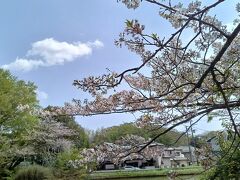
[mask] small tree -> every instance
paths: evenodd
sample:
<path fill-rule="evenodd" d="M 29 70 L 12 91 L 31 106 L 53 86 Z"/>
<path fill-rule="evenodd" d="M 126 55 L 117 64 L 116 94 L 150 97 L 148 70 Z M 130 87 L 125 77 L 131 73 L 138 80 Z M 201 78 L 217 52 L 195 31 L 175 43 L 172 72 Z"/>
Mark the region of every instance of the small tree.
<path fill-rule="evenodd" d="M 76 132 L 74 130 L 67 127 L 62 123 L 56 121 L 50 118 L 42 120 L 41 120 L 38 126 L 34 128 L 34 132 L 30 138 L 29 136 L 28 142 L 28 146 L 26 146 L 26 150 L 27 152 L 25 155 L 26 159 L 41 165 L 49 166 L 54 165 L 57 157 L 57 154 L 65 151 L 69 151 L 74 147 L 74 143 L 71 139 L 71 137 L 76 135 Z"/>
<path fill-rule="evenodd" d="M 79 125 L 75 120 L 74 116 L 55 116 L 54 115 L 53 120 L 60 123 L 67 128 L 68 128 L 75 132 L 70 136 L 67 138 L 72 141 L 77 148 L 85 148 L 89 146 L 89 141 L 87 133 L 86 133 L 84 128 Z M 45 109 L 47 109 L 51 111 L 51 106 Z"/>

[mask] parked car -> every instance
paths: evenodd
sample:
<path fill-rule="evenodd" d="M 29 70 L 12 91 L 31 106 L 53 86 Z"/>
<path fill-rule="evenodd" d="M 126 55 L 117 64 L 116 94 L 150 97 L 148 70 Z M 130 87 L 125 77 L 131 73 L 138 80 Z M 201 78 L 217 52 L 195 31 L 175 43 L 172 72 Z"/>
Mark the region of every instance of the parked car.
<path fill-rule="evenodd" d="M 123 169 L 126 170 L 139 170 L 140 168 L 128 165 L 126 166 L 124 166 Z"/>

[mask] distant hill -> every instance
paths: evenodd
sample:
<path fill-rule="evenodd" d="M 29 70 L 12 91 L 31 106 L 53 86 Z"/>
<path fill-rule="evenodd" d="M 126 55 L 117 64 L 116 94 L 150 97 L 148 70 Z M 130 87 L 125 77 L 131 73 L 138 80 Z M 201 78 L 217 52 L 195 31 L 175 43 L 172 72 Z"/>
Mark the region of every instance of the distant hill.
<path fill-rule="evenodd" d="M 148 128 L 141 128 L 137 127 L 134 123 L 126 123 L 121 125 L 108 128 L 100 129 L 95 132 L 92 139 L 92 143 L 93 145 L 100 144 L 104 142 L 110 142 L 114 143 L 117 140 L 124 136 L 129 135 L 136 135 L 144 137 L 146 139 L 152 138 L 154 137 L 165 130 L 165 128 L 157 129 L 156 127 L 155 130 Z M 181 135 L 183 133 L 176 130 L 173 130 L 159 137 L 156 141 L 157 142 L 162 143 L 166 145 L 173 146 L 186 145 L 188 144 L 186 135 L 184 135 L 180 138 L 178 142 L 174 143 Z"/>

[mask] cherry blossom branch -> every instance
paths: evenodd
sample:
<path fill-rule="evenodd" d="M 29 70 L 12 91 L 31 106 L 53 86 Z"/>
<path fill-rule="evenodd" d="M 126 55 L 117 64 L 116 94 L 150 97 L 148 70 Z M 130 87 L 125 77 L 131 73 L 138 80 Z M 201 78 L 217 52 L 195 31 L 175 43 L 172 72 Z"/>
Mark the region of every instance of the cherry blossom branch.
<path fill-rule="evenodd" d="M 229 46 L 230 46 L 232 42 L 236 37 L 240 31 L 240 22 L 237 27 L 236 27 L 231 35 L 230 35 L 222 48 L 211 63 L 208 68 L 203 74 L 195 85 L 184 98 L 181 99 L 176 105 L 176 106 L 181 103 L 191 94 L 198 88 L 200 88 L 204 80 L 207 76 L 214 68 L 217 63 L 221 60 L 221 58 L 227 50 Z"/>
<path fill-rule="evenodd" d="M 211 27 L 222 34 L 224 36 L 227 38 L 228 38 L 228 35 L 220 29 L 212 24 L 195 17 L 196 16 L 200 14 L 204 14 L 205 13 L 211 9 L 215 7 L 221 3 L 225 1 L 226 0 L 219 0 L 211 5 L 208 6 L 201 10 L 198 10 L 198 12 L 191 14 L 182 13 L 179 11 L 170 6 L 168 6 L 159 2 L 155 0 L 144 0 L 150 3 L 155 4 L 166 9 L 175 12 L 173 13 L 178 13 L 188 18 L 188 19 L 198 21 L 205 25 L 209 25 L 207 26 Z"/>
<path fill-rule="evenodd" d="M 234 128 L 235 132 L 238 136 L 240 139 L 240 133 L 239 133 L 237 125 L 235 123 L 231 110 L 229 106 L 228 100 L 224 91 L 223 90 L 221 85 L 217 79 L 215 74 L 214 71 L 211 71 L 211 72 L 213 79 L 221 93 L 224 101 L 224 103 L 228 112 L 231 122 Z"/>

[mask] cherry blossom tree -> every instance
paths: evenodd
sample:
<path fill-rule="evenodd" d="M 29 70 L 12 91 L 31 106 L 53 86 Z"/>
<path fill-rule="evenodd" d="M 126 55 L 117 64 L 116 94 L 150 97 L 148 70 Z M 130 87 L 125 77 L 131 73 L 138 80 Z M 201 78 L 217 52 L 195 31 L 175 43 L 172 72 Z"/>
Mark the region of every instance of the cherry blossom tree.
<path fill-rule="evenodd" d="M 240 3 L 236 4 L 236 9 L 238 16 L 233 21 L 234 28 L 230 30 L 212 13 L 215 8 L 222 5 L 225 0 L 216 0 L 210 4 L 203 4 L 198 0 L 189 3 L 189 4 L 176 1 L 146 0 L 118 0 L 130 9 L 135 9 L 147 3 L 159 8 L 159 16 L 171 24 L 173 33 L 163 37 L 157 33 L 147 33 L 148 27 L 136 20 L 126 20 L 126 26 L 115 42 L 116 46 L 121 47 L 126 46 L 130 51 L 140 56 L 140 65 L 127 69 L 122 72 L 112 72 L 96 77 L 91 76 L 80 80 L 74 80 L 73 84 L 76 88 L 89 93 L 93 96 L 93 100 L 75 100 L 71 103 L 66 103 L 65 107 L 57 109 L 57 113 L 64 114 L 87 116 L 102 114 L 123 113 L 129 113 L 138 112 L 142 114 L 136 122 L 139 126 L 143 127 L 151 125 L 154 128 L 167 128 L 164 132 L 160 133 L 138 150 L 139 152 L 163 134 L 180 125 L 188 122 L 192 120 L 192 124 L 196 123 L 206 116 L 212 114 L 216 116 L 227 117 L 236 136 L 240 137 L 238 112 L 240 105 L 240 80 L 239 76 L 240 70 L 240 22 L 239 15 L 240 11 Z M 118 86 L 122 84 L 127 85 L 126 90 L 117 90 Z M 190 34 L 190 38 L 185 37 Z"/>
<path fill-rule="evenodd" d="M 40 124 L 36 127 L 34 132 L 30 138 L 29 136 L 29 143 L 27 147 L 26 148 L 27 152 L 26 157 L 30 155 L 34 156 L 36 160 L 40 164 L 47 164 L 54 163 L 57 154 L 64 151 L 69 151 L 74 145 L 73 141 L 69 138 L 76 134 L 77 133 L 73 130 L 67 127 L 62 123 L 56 121 L 52 119 L 43 119 L 45 120 L 41 120 Z"/>

